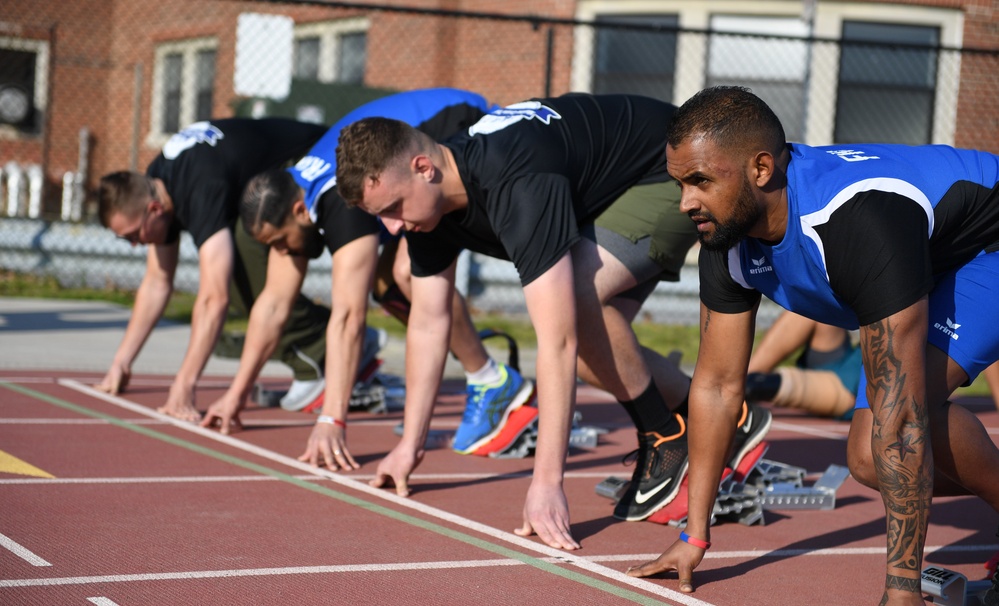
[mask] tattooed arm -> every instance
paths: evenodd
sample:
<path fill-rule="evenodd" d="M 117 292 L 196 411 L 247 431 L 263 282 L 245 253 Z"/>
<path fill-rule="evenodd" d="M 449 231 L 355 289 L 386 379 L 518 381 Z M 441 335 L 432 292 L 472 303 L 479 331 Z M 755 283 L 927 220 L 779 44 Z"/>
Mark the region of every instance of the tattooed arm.
<path fill-rule="evenodd" d="M 887 543 L 887 576 L 882 604 L 923 604 L 920 591 L 920 575 L 932 490 L 932 454 L 928 422 L 925 376 L 925 354 L 928 306 L 924 297 L 915 304 L 882 320 L 862 327 L 861 338 L 864 365 L 868 381 L 868 397 L 873 415 L 871 446 L 874 466 L 886 513 Z"/>

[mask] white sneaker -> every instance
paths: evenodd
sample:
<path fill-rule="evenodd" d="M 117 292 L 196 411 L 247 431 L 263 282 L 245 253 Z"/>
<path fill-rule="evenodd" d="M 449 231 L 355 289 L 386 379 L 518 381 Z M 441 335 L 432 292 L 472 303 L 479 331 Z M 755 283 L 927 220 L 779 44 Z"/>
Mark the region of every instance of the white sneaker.
<path fill-rule="evenodd" d="M 378 353 L 387 345 L 388 339 L 388 333 L 383 329 L 378 329 L 370 327 L 366 327 L 362 348 L 362 353 L 358 369 L 359 372 L 363 372 L 366 367 L 377 358 Z"/>
<path fill-rule="evenodd" d="M 283 409 L 291 411 L 300 411 L 304 409 L 321 396 L 325 388 L 325 382 L 324 378 L 319 378 L 314 380 L 304 381 L 297 380 L 293 381 L 288 391 L 280 400 L 280 405 Z"/>

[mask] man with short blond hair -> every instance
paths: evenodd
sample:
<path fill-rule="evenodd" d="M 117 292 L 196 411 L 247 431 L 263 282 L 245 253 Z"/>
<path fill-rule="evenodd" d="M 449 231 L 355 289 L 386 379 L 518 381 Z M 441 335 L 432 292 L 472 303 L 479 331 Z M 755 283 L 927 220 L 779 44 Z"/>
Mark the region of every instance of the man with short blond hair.
<path fill-rule="evenodd" d="M 453 285 L 455 258 L 462 248 L 512 261 L 518 272 L 538 342 L 537 371 L 539 422 L 534 471 L 518 534 L 536 533 L 549 546 L 575 550 L 562 483 L 578 375 L 615 395 L 636 425 L 639 445 L 632 482 L 613 513 L 618 519 L 642 521 L 676 497 L 687 468 L 685 421 L 682 415 L 689 379 L 665 358 L 640 346 L 630 325 L 642 304 L 661 279 L 675 281 L 697 232 L 677 210 L 678 192 L 665 171 L 663 141 L 673 106 L 641 96 L 573 94 L 555 98 L 532 100 L 495 110 L 463 133 L 438 143 L 397 121 L 374 118 L 358 121 L 343 131 L 338 148 L 338 187 L 346 200 L 379 217 L 391 233 L 407 233 L 413 278 L 412 316 L 407 336 L 407 357 L 405 422 L 402 440 L 379 465 L 373 486 L 394 483 L 398 494 L 408 494 L 408 477 L 419 463 L 447 349 L 446 335 L 451 311 L 448 294 Z M 769 427 L 769 412 L 747 415 L 747 427 L 735 449 L 738 460 L 760 441 Z"/>

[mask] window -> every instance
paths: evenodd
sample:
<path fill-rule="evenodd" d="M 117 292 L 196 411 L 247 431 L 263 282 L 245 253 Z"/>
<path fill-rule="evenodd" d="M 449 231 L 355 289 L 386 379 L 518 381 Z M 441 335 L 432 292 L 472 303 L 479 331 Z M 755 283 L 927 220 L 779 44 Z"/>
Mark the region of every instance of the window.
<path fill-rule="evenodd" d="M 48 41 L 0 37 L 0 127 L 5 126 L 23 134 L 38 134 L 42 131 L 43 118 L 47 103 Z"/>
<path fill-rule="evenodd" d="M 186 125 L 197 121 L 211 119 L 213 111 L 216 56 L 217 41 L 213 39 L 196 39 L 162 44 L 156 48 L 155 55 L 151 136 L 158 139 L 177 132 Z"/>
<path fill-rule="evenodd" d="M 638 15 L 616 16 L 599 15 L 597 19 L 595 55 L 593 66 L 592 91 L 597 94 L 606 93 L 621 93 L 645 95 L 669 102 L 673 100 L 673 89 L 676 58 L 677 34 L 674 30 L 678 24 L 677 16 L 666 15 Z M 616 28 L 611 24 L 632 24 L 663 27 L 665 31 L 660 32 L 640 29 Z"/>
<path fill-rule="evenodd" d="M 804 139 L 805 95 L 808 64 L 808 50 L 806 41 L 793 39 L 808 37 L 808 25 L 797 18 L 716 15 L 711 18 L 711 34 L 709 44 L 707 86 L 735 85 L 748 87 L 771 107 L 780 119 L 788 140 L 799 141 Z"/>
<path fill-rule="evenodd" d="M 295 78 L 299 79 L 323 82 L 363 83 L 367 57 L 366 50 L 368 22 L 367 18 L 360 18 L 298 25 L 295 27 L 293 55 L 293 73 Z"/>
<path fill-rule="evenodd" d="M 939 28 L 918 26 L 851 21 L 844 21 L 834 136 L 837 143 L 882 142 L 908 144 L 926 144 L 932 141 L 935 89 L 937 78 L 937 47 L 939 43 Z"/>

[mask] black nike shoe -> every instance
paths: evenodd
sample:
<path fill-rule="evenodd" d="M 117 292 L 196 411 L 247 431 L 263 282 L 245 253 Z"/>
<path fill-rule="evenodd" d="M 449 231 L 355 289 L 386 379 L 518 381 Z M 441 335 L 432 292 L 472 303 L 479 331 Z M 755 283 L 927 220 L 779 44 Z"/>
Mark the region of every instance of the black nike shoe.
<path fill-rule="evenodd" d="M 621 520 L 632 521 L 644 520 L 671 502 L 679 491 L 688 467 L 688 449 L 685 420 L 679 415 L 675 415 L 677 431 L 672 435 L 664 436 L 656 432 L 638 433 L 639 448 L 625 457 L 625 462 L 635 455 L 635 470 L 628 488 L 614 509 L 614 517 Z"/>
<path fill-rule="evenodd" d="M 733 470 L 737 469 L 739 464 L 746 455 L 761 442 L 770 429 L 772 421 L 772 413 L 768 409 L 758 405 L 744 402 L 741 417 L 733 441 L 733 454 L 727 465 Z"/>

